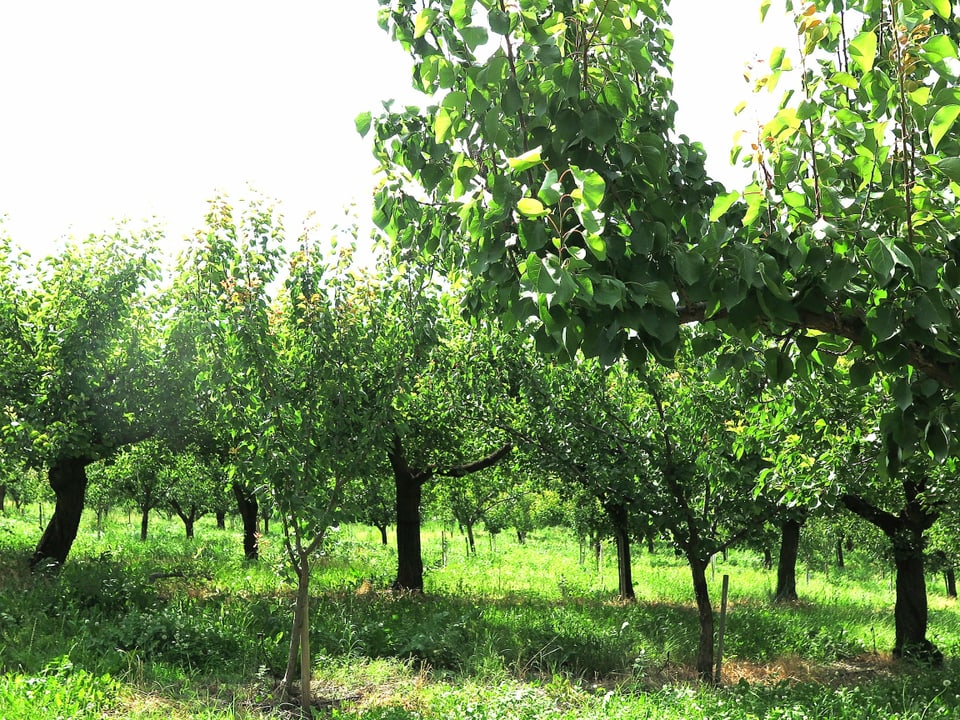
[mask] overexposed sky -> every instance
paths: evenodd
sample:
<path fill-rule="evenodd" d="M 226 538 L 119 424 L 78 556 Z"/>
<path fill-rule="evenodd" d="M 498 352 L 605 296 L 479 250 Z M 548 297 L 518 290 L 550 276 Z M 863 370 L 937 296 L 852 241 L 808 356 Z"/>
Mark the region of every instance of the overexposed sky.
<path fill-rule="evenodd" d="M 5 227 L 16 243 L 38 255 L 48 253 L 62 236 L 95 233 L 108 228 L 114 219 L 156 217 L 165 223 L 171 246 L 201 223 L 206 201 L 218 190 L 241 195 L 248 184 L 284 203 L 289 235 L 295 236 L 307 212 L 316 210 L 322 223 L 331 226 L 343 219 L 343 207 L 359 199 L 363 215 L 373 181 L 369 146 L 355 133 L 353 117 L 390 97 L 412 99 L 407 58 L 376 25 L 377 0 L 168 0 L 162 3 L 109 0 L 26 2 L 0 0 L 0 215 L 7 215 Z M 745 62 L 786 41 L 759 30 L 758 0 L 672 0 L 676 40 L 676 93 L 681 131 L 704 142 L 711 154 L 711 172 L 723 174 L 733 130 L 745 122 L 732 116 L 732 108 L 749 93 L 742 77 Z"/>

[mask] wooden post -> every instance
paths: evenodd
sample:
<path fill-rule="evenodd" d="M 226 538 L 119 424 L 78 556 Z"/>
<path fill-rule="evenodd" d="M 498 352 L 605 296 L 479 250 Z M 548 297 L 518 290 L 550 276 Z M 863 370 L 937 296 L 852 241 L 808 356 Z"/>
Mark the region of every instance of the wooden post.
<path fill-rule="evenodd" d="M 714 682 L 718 687 L 721 683 L 722 661 L 723 657 L 726 614 L 728 594 L 729 579 L 729 575 L 725 574 L 722 577 L 722 591 L 717 651 Z"/>

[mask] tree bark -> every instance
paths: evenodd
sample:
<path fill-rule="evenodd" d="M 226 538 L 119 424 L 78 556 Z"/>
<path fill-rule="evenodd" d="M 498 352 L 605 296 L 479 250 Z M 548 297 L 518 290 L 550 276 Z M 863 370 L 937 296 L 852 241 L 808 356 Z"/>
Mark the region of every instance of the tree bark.
<path fill-rule="evenodd" d="M 632 563 L 628 512 L 626 507 L 623 503 L 615 502 L 604 502 L 603 506 L 611 522 L 617 550 L 618 572 L 618 584 L 619 596 L 621 600 L 633 602 L 636 598 L 632 578 Z"/>
<path fill-rule="evenodd" d="M 141 507 L 140 539 L 142 541 L 146 541 L 148 537 L 149 516 L 150 510 L 150 506 L 149 505 Z"/>
<path fill-rule="evenodd" d="M 381 538 L 381 544 L 384 546 L 388 545 L 388 530 L 387 525 L 376 525 L 376 528 L 379 530 Z"/>
<path fill-rule="evenodd" d="M 50 565 L 58 566 L 64 563 L 76 537 L 84 505 L 87 478 L 85 468 L 92 461 L 88 458 L 60 458 L 52 464 L 48 472 L 48 481 L 56 496 L 56 504 L 55 509 L 31 559 L 31 567 L 35 568 Z"/>
<path fill-rule="evenodd" d="M 948 598 L 957 598 L 957 586 L 955 568 L 952 566 L 948 566 L 944 571 L 946 592 Z"/>
<path fill-rule="evenodd" d="M 926 637 L 928 621 L 928 606 L 925 579 L 922 531 L 918 532 L 904 528 L 893 538 L 896 573 L 895 638 L 894 656 L 900 658 L 907 657 L 942 662 L 943 655 Z"/>
<path fill-rule="evenodd" d="M 841 500 L 848 509 L 881 529 L 892 543 L 896 571 L 895 635 L 894 658 L 912 658 L 938 665 L 943 662 L 943 655 L 935 645 L 926 638 L 928 611 L 924 566 L 925 531 L 931 527 L 938 515 L 925 509 L 921 500 L 925 483 L 905 479 L 903 483 L 906 499 L 905 507 L 898 516 L 880 509 L 858 496 L 850 494 L 842 495 Z"/>
<path fill-rule="evenodd" d="M 714 617 L 706 577 L 706 572 L 709 562 L 705 562 L 698 558 L 688 555 L 688 561 L 691 571 L 698 614 L 699 626 L 699 639 L 696 665 L 699 681 L 706 683 L 712 683 L 714 679 Z"/>
<path fill-rule="evenodd" d="M 764 547 L 763 552 L 763 568 L 766 570 L 770 570 L 773 568 L 773 564 L 772 553 L 769 547 Z"/>
<path fill-rule="evenodd" d="M 837 539 L 835 549 L 837 565 L 838 569 L 843 569 L 845 567 L 844 550 L 844 536 L 841 534 Z"/>
<path fill-rule="evenodd" d="M 222 530 L 226 530 L 225 521 L 226 515 L 226 511 L 222 510 L 218 510 L 216 513 L 216 525 L 218 529 Z"/>
<path fill-rule="evenodd" d="M 422 484 L 409 467 L 404 458 L 396 458 L 392 453 L 390 457 L 394 473 L 396 500 L 396 529 L 398 564 L 397 576 L 392 586 L 394 590 L 400 590 L 421 592 L 423 588 L 423 569 L 420 530 L 420 505 L 422 497 Z"/>
<path fill-rule="evenodd" d="M 0 484 L 0 513 L 5 514 L 5 501 L 7 490 L 6 485 Z"/>
<path fill-rule="evenodd" d="M 236 482 L 231 484 L 238 504 L 238 508 L 243 524 L 243 542 L 245 558 L 250 561 L 255 561 L 259 559 L 258 531 L 258 515 L 259 509 L 255 494 L 249 489 Z"/>
<path fill-rule="evenodd" d="M 468 554 L 472 556 L 476 555 L 476 551 L 474 531 L 473 523 L 468 521 L 465 525 L 468 548 Z"/>
<path fill-rule="evenodd" d="M 392 586 L 394 590 L 423 591 L 423 568 L 420 531 L 421 520 L 420 509 L 423 485 L 435 476 L 452 477 L 462 477 L 494 465 L 512 450 L 512 445 L 506 444 L 485 457 L 470 463 L 442 469 L 431 466 L 422 469 L 412 467 L 407 460 L 401 436 L 395 434 L 392 446 L 387 453 L 394 475 L 397 520 L 396 524 L 398 564 L 397 577 Z"/>
<path fill-rule="evenodd" d="M 793 519 L 786 519 L 781 522 L 781 540 L 777 571 L 777 584 L 774 598 L 774 602 L 794 602 L 798 600 L 796 585 L 796 565 L 798 556 L 800 533 L 803 522 Z"/>

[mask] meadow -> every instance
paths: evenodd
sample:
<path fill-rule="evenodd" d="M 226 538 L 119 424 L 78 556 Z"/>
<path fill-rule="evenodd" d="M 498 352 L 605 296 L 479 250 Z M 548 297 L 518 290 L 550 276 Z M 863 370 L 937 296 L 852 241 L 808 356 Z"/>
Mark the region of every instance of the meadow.
<path fill-rule="evenodd" d="M 424 529 L 425 595 L 395 595 L 387 589 L 395 571 L 395 549 L 380 544 L 377 530 L 349 525 L 334 533 L 313 577 L 312 634 L 318 717 L 392 720 L 454 718 L 533 720 L 569 718 L 680 718 L 697 720 L 918 719 L 960 716 L 960 614 L 937 577 L 930 576 L 930 637 L 948 656 L 942 669 L 892 662 L 893 602 L 890 573 L 854 549 L 843 571 L 818 563 L 801 566 L 798 586 L 802 602 L 785 606 L 770 603 L 775 576 L 753 551 L 733 551 L 710 572 L 712 597 L 719 606 L 721 575 L 730 576 L 723 683 L 719 689 L 697 686 L 692 665 L 698 630 L 687 568 L 665 544 L 652 555 L 637 549 L 634 566 L 638 603 L 617 602 L 615 554 L 606 547 L 598 563 L 565 529 L 541 529 L 520 546 L 509 534 L 479 539 L 476 556 L 467 555 L 462 537 L 436 523 Z M 238 529 L 217 530 L 211 520 L 200 521 L 194 541 L 183 539 L 182 523 L 155 516 L 148 541 L 140 543 L 138 519 L 116 511 L 99 530 L 88 515 L 70 558 L 57 576 L 31 575 L 26 562 L 39 534 L 36 510 L 25 515 L 0 517 L 0 716 L 4 718 L 256 718 L 282 715 L 271 693 L 285 662 L 293 589 L 284 567 L 279 530 L 263 536 L 261 563 L 244 563 Z"/>

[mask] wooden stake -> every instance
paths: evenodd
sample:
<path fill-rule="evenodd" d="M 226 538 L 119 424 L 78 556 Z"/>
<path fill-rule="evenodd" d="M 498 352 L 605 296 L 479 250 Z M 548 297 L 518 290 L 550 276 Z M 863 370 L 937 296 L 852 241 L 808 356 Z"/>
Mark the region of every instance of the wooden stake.
<path fill-rule="evenodd" d="M 719 627 L 716 665 L 714 682 L 718 687 L 721 683 L 721 674 L 723 654 L 727 604 L 729 580 L 729 575 L 725 574 L 722 577 L 722 592 Z"/>

